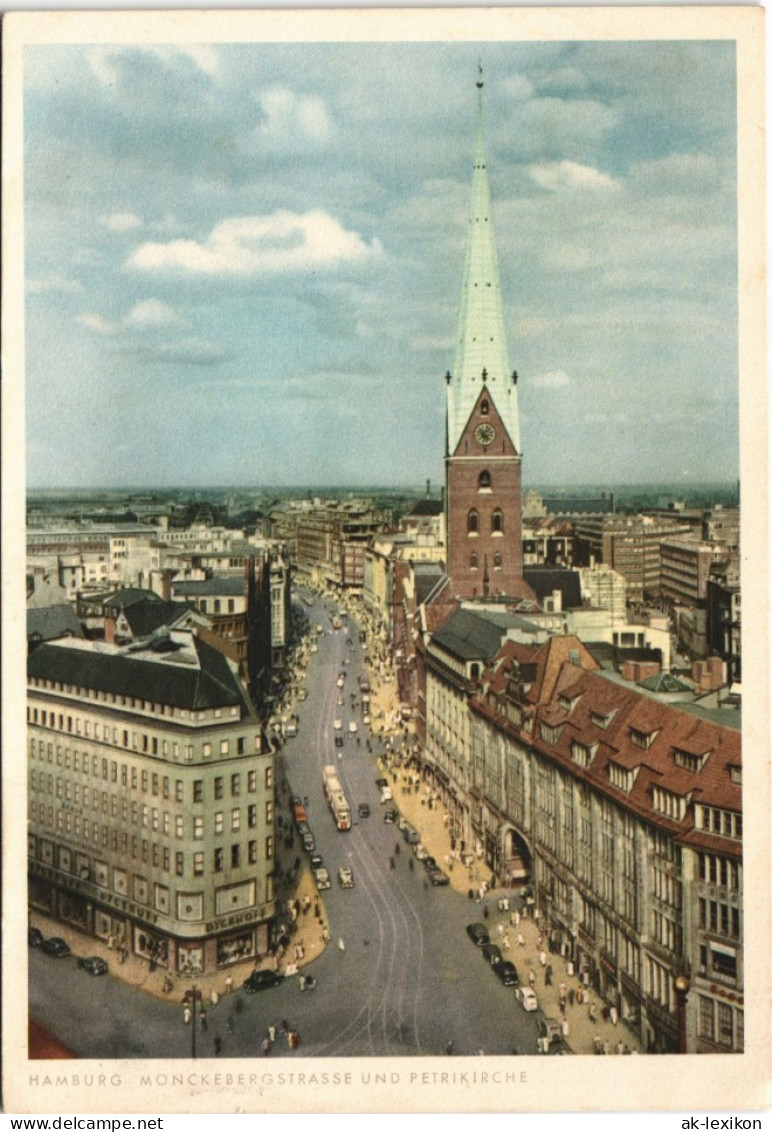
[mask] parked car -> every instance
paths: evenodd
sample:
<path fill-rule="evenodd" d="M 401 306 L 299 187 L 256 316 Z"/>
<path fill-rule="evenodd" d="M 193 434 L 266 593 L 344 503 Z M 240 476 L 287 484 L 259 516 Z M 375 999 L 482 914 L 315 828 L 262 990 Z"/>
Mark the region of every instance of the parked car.
<path fill-rule="evenodd" d="M 428 851 L 423 844 L 420 842 L 413 846 L 413 852 L 415 857 L 420 861 L 424 861 L 429 857 Z"/>
<path fill-rule="evenodd" d="M 392 789 L 387 785 L 381 786 L 381 796 L 380 800 L 382 804 L 393 801 L 393 793 Z"/>
<path fill-rule="evenodd" d="M 312 871 L 324 867 L 323 857 L 317 853 L 312 853 L 309 858 L 309 864 Z"/>
<path fill-rule="evenodd" d="M 309 853 L 313 852 L 316 848 L 314 836 L 310 831 L 302 835 L 302 844 L 305 851 Z"/>
<path fill-rule="evenodd" d="M 341 887 L 346 888 L 354 888 L 354 880 L 352 870 L 347 867 L 341 867 L 338 872 L 338 877 Z"/>
<path fill-rule="evenodd" d="M 371 716 L 367 713 L 366 712 L 363 716 L 363 724 L 366 725 L 370 725 L 371 721 Z"/>
<path fill-rule="evenodd" d="M 529 986 L 519 987 L 517 992 L 524 1010 L 531 1012 L 538 1009 L 538 1002 L 535 992 Z"/>
<path fill-rule="evenodd" d="M 339 695 L 336 702 L 337 702 L 337 706 L 343 706 L 345 702 L 345 701 L 343 694 Z"/>
<path fill-rule="evenodd" d="M 106 961 L 100 957 L 95 956 L 89 957 L 81 957 L 77 959 L 77 967 L 92 976 L 99 976 L 108 973 L 108 965 Z"/>
<path fill-rule="evenodd" d="M 384 820 L 386 824 L 393 824 L 397 819 L 398 815 L 398 811 L 394 809 L 387 809 L 384 813 Z"/>
<path fill-rule="evenodd" d="M 247 993 L 255 993 L 262 990 L 271 988 L 282 982 L 282 976 L 278 975 L 275 971 L 267 970 L 260 970 L 258 971 L 253 971 L 244 983 L 242 989 Z"/>
<path fill-rule="evenodd" d="M 505 986 L 519 986 L 519 977 L 516 969 L 513 963 L 507 960 L 504 960 L 494 965 L 493 969 L 499 978 Z"/>
<path fill-rule="evenodd" d="M 429 871 L 433 869 L 437 869 L 439 867 L 435 859 L 431 855 L 427 855 L 423 860 L 424 867 Z"/>
<path fill-rule="evenodd" d="M 539 1037 L 543 1038 L 547 1037 L 551 1042 L 560 1040 L 563 1036 L 562 1027 L 561 1023 L 557 1019 L 550 1017 L 545 1017 L 539 1020 L 538 1029 Z"/>
<path fill-rule="evenodd" d="M 331 886 L 331 882 L 328 870 L 322 866 L 313 870 L 315 882 L 318 891 L 329 889 Z"/>
<path fill-rule="evenodd" d="M 489 943 L 482 946 L 482 953 L 487 962 L 492 966 L 499 964 L 502 960 L 502 953 L 500 949 L 496 944 Z"/>
<path fill-rule="evenodd" d="M 368 803 L 359 803 L 358 810 L 359 817 L 365 818 L 369 817 L 371 812 Z"/>
<path fill-rule="evenodd" d="M 38 928 L 32 927 L 28 927 L 28 946 L 33 948 L 40 947 L 44 940 L 43 933 Z"/>
<path fill-rule="evenodd" d="M 341 731 L 343 727 L 342 719 L 336 718 L 334 721 L 333 726 L 335 731 Z"/>
<path fill-rule="evenodd" d="M 398 827 L 402 832 L 408 827 L 409 823 L 406 817 L 402 815 L 399 820 Z"/>
<path fill-rule="evenodd" d="M 48 939 L 44 939 L 40 946 L 41 950 L 50 956 L 58 958 L 70 956 L 71 952 L 70 948 L 64 939 L 57 937 L 52 937 Z"/>
<path fill-rule="evenodd" d="M 490 943 L 489 933 L 486 927 L 480 923 L 474 923 L 468 925 L 466 930 L 469 937 L 477 947 L 483 947 Z"/>
<path fill-rule="evenodd" d="M 436 869 L 427 870 L 427 876 L 431 885 L 434 886 L 444 886 L 449 885 L 449 877 L 440 869 L 436 868 Z"/>
<path fill-rule="evenodd" d="M 354 735 L 358 730 L 358 726 L 357 722 L 352 720 L 349 724 L 349 732 Z"/>
<path fill-rule="evenodd" d="M 409 826 L 403 830 L 404 840 L 411 845 L 415 845 L 420 843 L 420 835 L 417 830 Z"/>
<path fill-rule="evenodd" d="M 305 835 L 311 832 L 309 823 L 306 821 L 301 821 L 297 823 L 297 831 L 301 838 Z"/>

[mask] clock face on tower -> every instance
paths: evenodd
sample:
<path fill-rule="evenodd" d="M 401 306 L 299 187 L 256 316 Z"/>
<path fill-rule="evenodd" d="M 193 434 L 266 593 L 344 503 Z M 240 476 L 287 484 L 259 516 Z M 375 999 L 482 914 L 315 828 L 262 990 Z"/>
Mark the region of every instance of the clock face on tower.
<path fill-rule="evenodd" d="M 488 423 L 483 423 L 478 425 L 475 431 L 475 437 L 480 444 L 484 446 L 488 446 L 494 441 L 496 433 L 494 427 Z"/>

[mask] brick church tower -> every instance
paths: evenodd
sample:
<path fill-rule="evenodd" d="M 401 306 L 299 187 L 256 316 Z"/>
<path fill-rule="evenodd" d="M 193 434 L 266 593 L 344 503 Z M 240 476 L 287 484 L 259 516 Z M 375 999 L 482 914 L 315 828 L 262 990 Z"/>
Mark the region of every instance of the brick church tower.
<path fill-rule="evenodd" d="M 477 140 L 454 372 L 447 375 L 446 510 L 450 588 L 455 597 L 531 596 L 522 574 L 521 456 L 516 371 L 510 374 L 496 252 L 490 217 L 490 194 L 484 147 L 482 116 L 482 74 L 477 83 Z"/>

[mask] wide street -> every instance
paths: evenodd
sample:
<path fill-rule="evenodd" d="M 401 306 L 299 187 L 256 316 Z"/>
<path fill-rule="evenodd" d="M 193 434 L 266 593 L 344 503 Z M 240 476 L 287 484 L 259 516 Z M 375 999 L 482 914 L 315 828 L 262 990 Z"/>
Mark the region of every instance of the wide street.
<path fill-rule="evenodd" d="M 301 992 L 297 977 L 254 995 L 232 993 L 209 1010 L 206 1031 L 196 1022 L 196 1056 L 213 1057 L 217 1043 L 223 1057 L 262 1056 L 261 1044 L 270 1025 L 279 1032 L 270 1056 L 308 1057 L 445 1055 L 449 1041 L 457 1055 L 536 1053 L 537 1018 L 523 1011 L 511 987 L 504 987 L 467 936 L 465 925 L 480 918 L 480 906 L 450 889 L 429 887 L 423 867 L 414 858 L 396 825 L 385 824 L 379 798 L 377 756 L 366 751 L 369 729 L 363 726 L 357 677 L 367 671 L 355 622 L 335 632 L 324 604 L 319 598 L 308 612 L 312 631 L 317 623 L 324 627 L 304 681 L 308 697 L 297 705 L 300 732 L 286 742 L 278 762 L 277 780 L 286 775 L 289 792 L 281 795 L 278 811 L 287 822 L 289 793 L 307 800 L 310 826 L 333 882 L 323 896 L 333 940 L 305 971 L 318 979 L 316 990 Z M 192 1025 L 183 1022 L 178 981 L 171 1001 L 159 999 L 111 977 L 91 978 L 74 969 L 74 959 L 52 960 L 38 950 L 29 951 L 31 1015 L 80 1057 L 191 1057 Z M 352 810 L 353 829 L 338 832 L 322 792 L 322 766 L 334 762 Z M 291 1051 L 280 1030 L 284 1020 L 301 1035 L 298 1051 Z M 320 932 L 311 915 L 300 918 L 297 938 Z M 337 882 L 341 865 L 353 869 L 355 887 L 343 890 Z M 344 747 L 334 747 L 334 720 L 343 720 Z M 250 971 L 247 965 L 234 971 L 234 989 L 239 987 Z M 371 816 L 359 818 L 358 805 L 368 802 Z M 79 953 L 90 954 L 93 942 L 84 938 Z M 349 722 L 356 721 L 360 743 L 349 731 Z M 338 674 L 347 673 L 343 690 L 337 687 Z"/>

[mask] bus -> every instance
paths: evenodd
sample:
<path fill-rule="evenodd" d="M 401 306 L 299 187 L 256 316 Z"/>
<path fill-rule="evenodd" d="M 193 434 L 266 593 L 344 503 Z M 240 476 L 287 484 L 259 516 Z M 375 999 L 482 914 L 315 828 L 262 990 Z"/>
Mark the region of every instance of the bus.
<path fill-rule="evenodd" d="M 351 826 L 351 813 L 350 808 L 338 778 L 336 768 L 331 765 L 326 765 L 323 769 L 323 785 L 326 798 L 337 827 L 341 831 L 349 830 Z"/>

